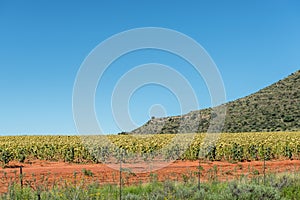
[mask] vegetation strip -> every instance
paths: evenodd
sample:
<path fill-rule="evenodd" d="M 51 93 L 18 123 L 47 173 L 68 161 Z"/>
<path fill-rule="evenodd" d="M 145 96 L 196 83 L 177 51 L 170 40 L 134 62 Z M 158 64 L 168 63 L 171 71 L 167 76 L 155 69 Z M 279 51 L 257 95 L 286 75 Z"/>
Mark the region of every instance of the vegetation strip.
<path fill-rule="evenodd" d="M 171 159 L 181 153 L 178 159 L 187 160 L 197 160 L 201 154 L 204 159 L 210 160 L 241 161 L 261 160 L 282 159 L 300 159 L 300 132 L 270 132 L 258 133 L 237 133 L 233 134 L 227 133 L 220 134 L 217 143 L 212 145 L 208 144 L 202 145 L 205 134 L 196 134 L 190 146 L 186 150 L 182 145 L 182 140 L 177 144 L 172 144 L 171 148 L 161 151 L 159 151 L 172 142 L 175 134 L 147 135 L 140 136 L 122 135 L 92 136 L 91 141 L 96 142 L 89 145 L 88 141 L 83 143 L 82 137 L 77 136 L 0 136 L 0 160 L 3 166 L 7 165 L 11 160 L 22 162 L 39 159 L 40 160 L 61 161 L 78 163 L 83 162 L 91 162 L 98 163 L 105 162 L 111 157 L 118 157 L 119 148 L 124 149 L 125 156 L 123 159 L 133 160 L 137 156 L 141 157 L 145 160 L 150 160 L 158 154 L 162 154 L 162 158 L 166 160 Z M 101 142 L 97 143 L 97 141 L 103 141 L 102 137 L 107 137 L 110 142 L 106 143 Z M 184 139 L 184 134 L 181 134 Z"/>

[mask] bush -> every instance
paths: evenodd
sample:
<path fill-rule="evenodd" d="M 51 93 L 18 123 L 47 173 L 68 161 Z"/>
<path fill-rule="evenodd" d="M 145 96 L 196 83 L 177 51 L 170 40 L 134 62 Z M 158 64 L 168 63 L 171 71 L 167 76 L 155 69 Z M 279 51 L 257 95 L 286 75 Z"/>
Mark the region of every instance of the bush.
<path fill-rule="evenodd" d="M 143 198 L 139 195 L 128 193 L 130 194 L 125 195 L 124 198 L 121 199 L 128 200 L 142 200 Z"/>
<path fill-rule="evenodd" d="M 242 146 L 238 144 L 234 143 L 232 149 L 231 148 L 232 159 L 235 161 L 241 161 L 245 158 L 243 156 L 244 154 L 244 150 Z"/>
<path fill-rule="evenodd" d="M 0 149 L 0 157 L 1 163 L 2 161 L 5 167 L 9 162 L 10 161 L 13 159 L 13 156 L 11 152 L 5 149 Z"/>
<path fill-rule="evenodd" d="M 230 192 L 231 192 L 234 199 L 244 200 L 249 199 L 256 199 L 273 200 L 280 199 L 280 195 L 278 191 L 275 188 L 267 186 L 254 184 L 253 183 L 249 184 L 239 184 L 239 186 L 236 182 L 229 184 Z"/>

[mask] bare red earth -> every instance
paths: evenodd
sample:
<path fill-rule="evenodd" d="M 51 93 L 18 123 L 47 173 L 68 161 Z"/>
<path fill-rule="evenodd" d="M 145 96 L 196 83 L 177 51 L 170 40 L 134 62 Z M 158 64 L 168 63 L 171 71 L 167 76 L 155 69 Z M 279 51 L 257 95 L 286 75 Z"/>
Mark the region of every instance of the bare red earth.
<path fill-rule="evenodd" d="M 119 171 L 110 168 L 106 165 L 102 164 L 76 164 L 60 162 L 50 162 L 37 160 L 29 164 L 22 164 L 14 162 L 10 163 L 9 168 L 0 169 L 0 193 L 4 193 L 7 192 L 8 187 L 13 181 L 20 185 L 19 166 L 23 166 L 23 185 L 29 185 L 33 188 L 35 188 L 39 185 L 46 185 L 51 188 L 55 184 L 59 185 L 68 184 L 79 185 L 84 179 L 85 183 L 97 181 L 101 184 L 119 184 Z M 161 169 L 151 172 L 156 175 L 150 175 L 150 172 L 140 173 L 135 173 L 123 172 L 122 177 L 125 185 L 149 182 L 155 176 L 159 181 L 168 180 L 183 180 L 186 178 L 196 178 L 198 169 L 198 161 L 177 161 Z M 201 165 L 203 168 L 201 179 L 203 181 L 216 178 L 221 181 L 230 180 L 240 177 L 242 175 L 249 177 L 260 175 L 263 173 L 263 161 L 253 161 L 251 162 L 240 162 L 235 164 L 226 162 L 202 162 Z M 300 160 L 284 160 L 280 161 L 266 161 L 266 173 L 274 173 L 287 172 L 292 173 L 296 171 L 300 171 Z M 93 176 L 84 175 L 82 171 L 83 169 L 90 170 L 93 174 Z M 149 166 L 144 166 L 145 170 Z M 133 167 L 131 171 L 136 171 Z"/>

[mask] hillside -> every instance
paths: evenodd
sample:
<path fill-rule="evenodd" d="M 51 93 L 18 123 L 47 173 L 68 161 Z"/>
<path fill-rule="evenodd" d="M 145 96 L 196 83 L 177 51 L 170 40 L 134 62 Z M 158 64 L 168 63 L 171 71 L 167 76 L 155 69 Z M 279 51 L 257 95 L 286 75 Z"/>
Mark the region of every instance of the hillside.
<path fill-rule="evenodd" d="M 227 111 L 223 132 L 246 132 L 277 131 L 300 131 L 300 69 L 286 78 L 275 83 L 250 95 L 225 104 Z M 178 116 L 159 118 L 154 118 L 150 120 L 142 126 L 132 131 L 131 133 L 136 134 L 165 133 L 192 132 L 193 130 L 197 130 L 197 132 L 206 132 L 209 126 L 209 121 L 211 117 L 211 108 L 195 111 L 193 111 L 182 116 Z M 180 122 L 184 123 L 184 127 L 180 127 L 179 131 Z"/>

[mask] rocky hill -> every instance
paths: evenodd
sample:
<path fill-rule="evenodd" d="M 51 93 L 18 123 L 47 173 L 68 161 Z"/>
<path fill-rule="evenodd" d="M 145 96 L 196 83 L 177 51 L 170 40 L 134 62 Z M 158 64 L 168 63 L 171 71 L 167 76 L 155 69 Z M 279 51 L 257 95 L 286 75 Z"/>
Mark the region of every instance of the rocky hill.
<path fill-rule="evenodd" d="M 281 131 L 300 131 L 300 69 L 286 78 L 275 83 L 250 95 L 225 104 L 227 111 L 225 119 L 225 123 L 222 132 L 244 132 Z M 209 121 L 213 116 L 211 107 L 203 110 L 193 111 L 181 116 L 176 116 L 160 118 L 153 118 L 140 127 L 132 131 L 133 134 L 167 133 L 190 132 L 206 132 L 209 126 Z"/>

